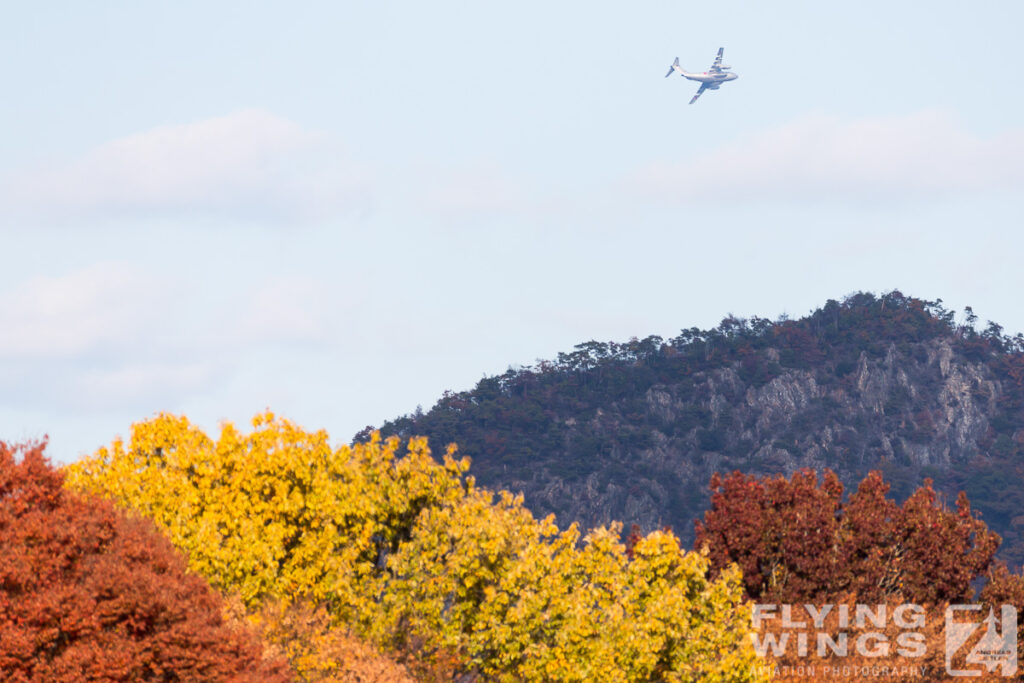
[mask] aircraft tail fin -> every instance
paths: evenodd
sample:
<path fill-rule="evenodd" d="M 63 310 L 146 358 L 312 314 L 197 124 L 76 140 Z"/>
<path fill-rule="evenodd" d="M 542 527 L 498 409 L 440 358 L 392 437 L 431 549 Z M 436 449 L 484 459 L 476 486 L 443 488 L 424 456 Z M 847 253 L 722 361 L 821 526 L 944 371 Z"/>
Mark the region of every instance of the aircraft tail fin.
<path fill-rule="evenodd" d="M 666 73 L 666 78 L 672 75 L 673 72 L 679 69 L 679 59 L 680 58 L 676 57 L 667 74 Z"/>

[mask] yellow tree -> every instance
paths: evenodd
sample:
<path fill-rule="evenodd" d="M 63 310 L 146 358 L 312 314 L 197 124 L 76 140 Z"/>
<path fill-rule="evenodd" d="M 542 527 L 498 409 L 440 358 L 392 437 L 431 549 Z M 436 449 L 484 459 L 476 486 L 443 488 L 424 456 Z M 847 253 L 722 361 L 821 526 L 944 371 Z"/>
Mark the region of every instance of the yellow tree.
<path fill-rule="evenodd" d="M 749 613 L 737 572 L 726 572 L 712 583 L 705 579 L 709 562 L 703 555 L 685 552 L 673 535 L 657 531 L 636 543 L 631 561 L 619 540 L 620 528 L 598 529 L 582 540 L 575 524 L 560 532 L 552 517 L 537 521 L 523 505 L 522 497 L 476 489 L 465 458 L 457 461 L 451 448 L 440 464 L 432 459 L 425 439 L 410 439 L 405 456 L 397 457 L 398 439 L 331 448 L 326 432 L 308 432 L 269 413 L 255 417 L 252 432 L 243 434 L 227 424 L 215 442 L 182 417 L 163 415 L 134 426 L 129 443 L 117 442 L 67 469 L 69 485 L 110 497 L 154 520 L 190 558 L 190 567 L 258 611 L 265 600 L 295 597 L 325 605 L 338 628 L 352 628 L 386 646 L 437 654 L 498 680 L 755 680 Z M 332 675 L 324 660 L 305 653 L 292 662 L 306 680 Z"/>
<path fill-rule="evenodd" d="M 369 443 L 331 449 L 326 432 L 308 432 L 268 412 L 253 419 L 254 431 L 243 435 L 228 423 L 214 442 L 185 418 L 165 415 L 134 425 L 129 444 L 116 439 L 111 446 L 67 468 L 68 483 L 73 487 L 110 497 L 154 520 L 190 558 L 190 568 L 208 577 L 219 589 L 236 591 L 251 606 L 267 595 L 301 595 L 330 602 L 335 612 L 346 617 L 364 612 L 374 576 L 380 573 L 385 558 L 408 536 L 421 509 L 460 497 L 473 486 L 472 479 L 463 476 L 470 462 L 445 455 L 443 465 L 432 460 L 424 438 L 410 441 L 407 456 L 396 458 L 397 439 L 382 441 L 376 436 Z"/>
<path fill-rule="evenodd" d="M 727 572 L 713 583 L 706 580 L 708 561 L 702 554 L 683 551 L 674 535 L 657 531 L 637 542 L 631 562 L 619 540 L 619 526 L 595 530 L 581 542 L 575 525 L 560 533 L 551 517 L 535 521 L 520 499 L 502 491 L 495 501 L 487 491 L 477 490 L 450 505 L 425 510 L 412 536 L 388 562 L 390 581 L 382 595 L 383 617 L 372 625 L 380 640 L 418 638 L 426 649 L 444 653 L 454 650 L 467 665 L 494 680 L 606 681 L 689 680 L 757 680 L 756 659 L 749 637 L 750 620 L 738 571 Z"/>

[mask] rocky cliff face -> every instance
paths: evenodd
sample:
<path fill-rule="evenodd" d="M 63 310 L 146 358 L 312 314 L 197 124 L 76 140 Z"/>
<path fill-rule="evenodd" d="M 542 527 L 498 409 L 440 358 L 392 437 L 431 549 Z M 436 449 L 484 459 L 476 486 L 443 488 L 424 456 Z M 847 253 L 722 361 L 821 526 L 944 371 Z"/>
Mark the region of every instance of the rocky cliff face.
<path fill-rule="evenodd" d="M 668 525 L 687 541 L 692 540 L 693 522 L 707 507 L 710 474 L 735 470 L 759 474 L 789 474 L 798 468 L 833 469 L 849 489 L 871 469 L 881 469 L 899 500 L 928 477 L 951 496 L 963 488 L 986 521 L 1004 537 L 1003 556 L 1013 562 L 1024 560 L 1024 355 L 1009 339 L 982 337 L 951 324 L 949 313 L 920 308 L 899 294 L 886 316 L 885 299 L 838 304 L 838 312 L 824 309 L 801 321 L 748 326 L 724 335 L 691 332 L 644 355 L 637 341 L 629 351 L 590 344 L 585 357 L 562 356 L 558 366 L 507 375 L 468 393 L 449 395 L 426 415 L 385 424 L 384 433 L 428 433 L 436 447 L 453 440 L 474 459 L 473 471 L 484 486 L 522 491 L 533 511 L 590 527 L 618 520 L 647 529 Z"/>
<path fill-rule="evenodd" d="M 491 483 L 528 492 L 532 507 L 540 513 L 557 512 L 559 516 L 591 526 L 618 519 L 650 528 L 694 518 L 707 506 L 705 487 L 712 472 L 738 470 L 761 474 L 790 474 L 798 468 L 834 469 L 845 482 L 855 483 L 870 469 L 880 468 L 903 475 L 894 484 L 908 488 L 926 476 L 941 476 L 946 468 L 965 466 L 982 453 L 990 416 L 995 414 L 1002 387 L 985 365 L 956 360 L 948 341 L 936 339 L 907 355 L 891 347 L 882 359 L 869 359 L 862 353 L 854 370 L 840 379 L 809 370 L 788 370 L 760 387 L 745 383 L 734 365 L 698 374 L 691 385 L 658 384 L 644 392 L 642 421 L 651 424 L 646 445 L 612 447 L 604 456 L 619 467 L 601 467 L 579 478 L 562 478 L 541 467 L 531 472 L 516 472 Z M 637 422 L 614 402 L 586 422 L 566 425 L 565 436 L 568 448 L 578 439 L 619 434 L 627 421 Z M 691 532 L 687 525 L 676 530 L 685 536 Z M 693 425 L 692 415 L 705 416 Z"/>

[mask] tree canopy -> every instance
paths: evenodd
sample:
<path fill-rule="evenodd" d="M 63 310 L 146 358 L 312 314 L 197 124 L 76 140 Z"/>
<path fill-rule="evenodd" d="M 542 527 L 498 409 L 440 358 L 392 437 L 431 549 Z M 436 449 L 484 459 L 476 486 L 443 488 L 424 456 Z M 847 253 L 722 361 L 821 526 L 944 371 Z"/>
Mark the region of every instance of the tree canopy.
<path fill-rule="evenodd" d="M 214 441 L 183 418 L 164 415 L 134 426 L 129 443 L 117 442 L 69 468 L 69 485 L 107 496 L 154 519 L 190 557 L 191 566 L 224 590 L 236 590 L 251 605 L 303 595 L 325 605 L 339 628 L 352 628 L 386 647 L 417 650 L 422 657 L 453 659 L 461 671 L 481 674 L 492 680 L 610 681 L 677 680 L 757 680 L 750 634 L 750 606 L 743 601 L 739 573 L 725 570 L 716 580 L 707 580 L 708 560 L 700 554 L 684 551 L 673 535 L 657 531 L 637 541 L 628 558 L 617 527 L 596 529 L 582 538 L 575 525 L 560 531 L 552 517 L 536 520 L 517 495 L 478 488 L 467 472 L 470 463 L 450 449 L 440 464 L 432 459 L 425 439 L 411 439 L 399 457 L 399 441 L 371 434 L 368 442 L 332 449 L 324 432 L 310 432 L 268 413 L 254 418 L 253 431 L 245 435 L 228 424 Z"/>
<path fill-rule="evenodd" d="M 739 472 L 711 478 L 711 507 L 696 525 L 696 545 L 706 548 L 716 571 L 736 564 L 742 569 L 747 593 L 754 599 L 779 602 L 825 601 L 854 592 L 862 601 L 883 601 L 898 596 L 912 601 L 931 604 L 970 599 L 974 593 L 971 582 L 989 569 L 1000 540 L 972 511 L 964 493 L 957 498 L 955 512 L 939 502 L 929 480 L 900 506 L 886 496 L 889 488 L 878 471 L 871 471 L 848 501 L 842 501 L 843 488 L 833 472 L 827 470 L 820 484 L 814 471 L 800 470 L 790 478 L 749 476 Z"/>
<path fill-rule="evenodd" d="M 51 683 L 90 681 L 290 681 L 284 660 L 263 660 L 261 643 L 251 631 L 224 623 L 221 597 L 199 576 L 186 572 L 185 559 L 147 520 L 125 515 L 106 501 L 81 496 L 63 487 L 64 475 L 50 466 L 44 455 L 44 443 L 15 446 L 0 442 L 0 667 L 5 681 L 46 681 Z"/>

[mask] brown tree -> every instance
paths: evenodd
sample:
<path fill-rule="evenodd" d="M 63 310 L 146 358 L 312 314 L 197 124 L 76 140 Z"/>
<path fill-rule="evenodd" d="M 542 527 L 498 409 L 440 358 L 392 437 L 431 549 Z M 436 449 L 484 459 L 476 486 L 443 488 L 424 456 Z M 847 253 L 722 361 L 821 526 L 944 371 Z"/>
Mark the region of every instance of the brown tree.
<path fill-rule="evenodd" d="M 782 476 L 760 479 L 737 472 L 725 477 L 715 472 L 711 480 L 711 509 L 706 512 L 703 522 L 697 521 L 696 548 L 707 547 L 713 572 L 736 562 L 742 571 L 747 592 L 752 597 L 776 597 L 784 595 L 797 599 L 810 599 L 839 589 L 836 575 L 838 550 L 836 542 L 842 485 L 832 472 L 827 472 L 820 486 L 816 474 L 808 470 L 795 472 L 789 482 Z"/>
<path fill-rule="evenodd" d="M 983 575 L 990 566 L 1001 539 L 996 533 L 990 531 L 981 519 L 973 515 L 965 493 L 961 491 L 957 498 L 955 511 L 936 503 L 936 495 L 930 479 L 926 479 L 924 485 L 913 493 L 904 503 L 893 522 L 895 533 L 894 551 L 897 566 L 901 568 L 902 593 L 922 602 L 929 603 L 966 601 L 975 593 L 970 583 L 976 578 Z"/>
<path fill-rule="evenodd" d="M 964 493 L 958 497 L 955 512 L 938 503 L 929 479 L 900 506 L 886 497 L 889 488 L 877 471 L 871 472 L 844 506 L 842 499 L 843 488 L 835 474 L 827 469 L 820 485 L 815 472 L 801 469 L 788 480 L 781 476 L 759 478 L 735 472 L 727 476 L 713 475 L 711 507 L 696 525 L 696 546 L 707 548 L 714 572 L 736 562 L 743 571 L 747 594 L 752 598 L 788 602 L 818 600 L 853 592 L 862 600 L 882 600 L 895 595 L 923 603 L 963 600 L 972 596 L 971 581 L 987 571 L 1000 540 L 972 511 Z"/>
<path fill-rule="evenodd" d="M 54 683 L 77 681 L 284 681 L 291 680 L 283 661 L 263 659 L 261 641 L 249 630 L 225 624 L 221 600 L 201 577 L 186 573 L 184 558 L 145 520 L 127 517 L 104 501 L 81 497 L 63 488 L 63 474 L 51 467 L 44 455 L 45 442 L 15 446 L 0 442 L 0 667 L 5 681 L 46 681 Z"/>

